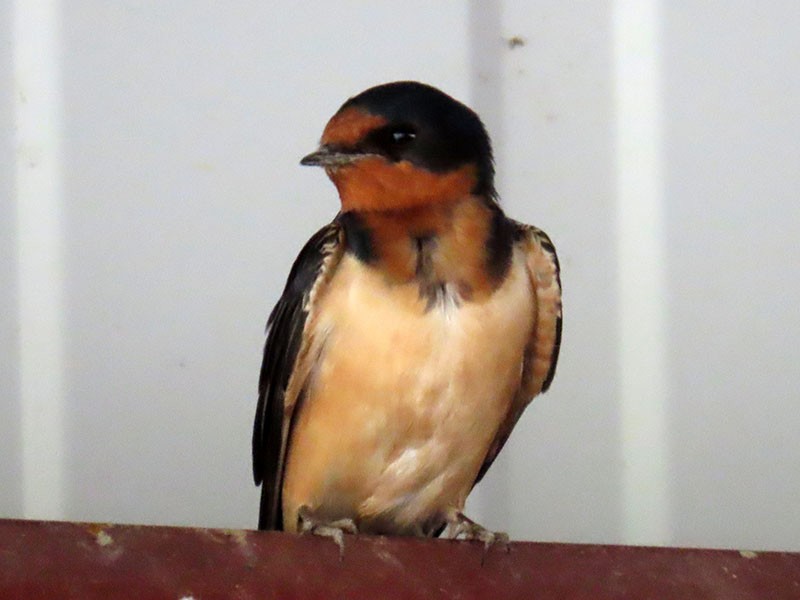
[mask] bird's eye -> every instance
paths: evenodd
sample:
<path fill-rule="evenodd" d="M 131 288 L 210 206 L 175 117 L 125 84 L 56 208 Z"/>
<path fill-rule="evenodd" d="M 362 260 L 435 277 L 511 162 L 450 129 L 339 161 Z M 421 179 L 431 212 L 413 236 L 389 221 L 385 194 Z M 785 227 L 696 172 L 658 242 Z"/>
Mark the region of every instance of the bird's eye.
<path fill-rule="evenodd" d="M 394 143 L 399 145 L 406 144 L 410 142 L 416 138 L 416 134 L 412 131 L 405 129 L 396 129 L 391 132 L 391 138 Z"/>
<path fill-rule="evenodd" d="M 412 125 L 404 123 L 393 123 L 393 124 L 373 130 L 367 136 L 362 145 L 362 149 L 367 152 L 372 152 L 383 156 L 393 161 L 401 160 L 408 152 L 412 151 L 414 147 L 413 143 L 417 136 L 417 132 Z"/>

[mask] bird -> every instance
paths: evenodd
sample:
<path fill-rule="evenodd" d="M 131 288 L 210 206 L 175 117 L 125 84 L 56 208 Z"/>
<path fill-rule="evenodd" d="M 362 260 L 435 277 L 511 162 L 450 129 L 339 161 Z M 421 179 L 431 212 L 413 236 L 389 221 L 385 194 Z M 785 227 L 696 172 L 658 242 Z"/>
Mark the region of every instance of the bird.
<path fill-rule="evenodd" d="M 479 116 L 464 104 L 432 86 L 414 81 L 399 81 L 375 86 L 348 99 L 326 124 L 318 148 L 300 160 L 302 165 L 322 167 L 338 191 L 341 210 L 304 245 L 292 267 L 282 294 L 268 320 L 252 441 L 253 472 L 256 485 L 262 485 L 258 528 L 332 536 L 342 549 L 343 533 L 430 537 L 439 536 L 483 541 L 487 545 L 508 540 L 505 534 L 490 531 L 463 514 L 467 496 L 489 469 L 527 405 L 553 381 L 561 343 L 562 317 L 560 269 L 555 247 L 543 230 L 512 220 L 502 211 L 494 181 L 495 170 L 490 138 Z"/>

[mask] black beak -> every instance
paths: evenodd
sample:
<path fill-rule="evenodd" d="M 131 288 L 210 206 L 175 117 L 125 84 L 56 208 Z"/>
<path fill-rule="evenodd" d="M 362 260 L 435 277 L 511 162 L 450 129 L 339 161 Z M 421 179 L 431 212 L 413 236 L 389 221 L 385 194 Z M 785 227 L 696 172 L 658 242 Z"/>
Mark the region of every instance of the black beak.
<path fill-rule="evenodd" d="M 300 164 L 304 166 L 336 167 L 350 164 L 359 159 L 364 157 L 364 154 L 339 150 L 323 145 L 316 151 L 302 158 Z"/>

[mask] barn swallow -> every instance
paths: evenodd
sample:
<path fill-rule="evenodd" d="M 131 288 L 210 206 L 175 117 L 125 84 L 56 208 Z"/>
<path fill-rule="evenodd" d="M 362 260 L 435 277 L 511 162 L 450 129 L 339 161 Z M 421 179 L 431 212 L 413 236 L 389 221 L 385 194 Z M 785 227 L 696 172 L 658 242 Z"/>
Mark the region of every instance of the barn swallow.
<path fill-rule="evenodd" d="M 508 219 L 498 203 L 490 138 L 476 112 L 437 89 L 417 82 L 397 82 L 373 87 L 346 101 L 326 125 L 318 149 L 301 160 L 302 165 L 321 166 L 338 190 L 342 211 L 308 241 L 293 265 L 282 295 L 269 317 L 253 436 L 254 479 L 262 488 L 259 528 L 332 535 L 341 546 L 342 532 L 467 538 L 492 543 L 501 538 L 463 515 L 466 497 L 492 464 L 531 398 L 548 389 L 554 376 L 561 338 L 561 291 L 558 259 L 553 245 L 543 230 Z"/>

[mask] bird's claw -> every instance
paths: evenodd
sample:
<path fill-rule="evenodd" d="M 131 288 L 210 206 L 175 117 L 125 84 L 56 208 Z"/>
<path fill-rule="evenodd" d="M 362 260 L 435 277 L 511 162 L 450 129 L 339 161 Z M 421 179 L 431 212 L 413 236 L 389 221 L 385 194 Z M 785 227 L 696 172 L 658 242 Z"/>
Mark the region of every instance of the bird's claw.
<path fill-rule="evenodd" d="M 494 546 L 498 546 L 504 549 L 506 553 L 510 553 L 509 536 L 503 532 L 494 532 L 489 530 L 468 518 L 461 511 L 454 511 L 448 518 L 449 531 L 451 539 L 474 540 L 483 542 L 484 546 L 481 561 L 481 565 L 483 565 L 490 548 Z"/>
<path fill-rule="evenodd" d="M 357 534 L 358 530 L 354 521 L 349 518 L 344 518 L 332 521 L 324 521 L 319 519 L 313 514 L 311 510 L 304 506 L 298 512 L 299 525 L 298 530 L 300 534 L 312 533 L 310 534 L 331 538 L 339 549 L 339 559 L 342 560 L 344 555 L 344 533 Z"/>

